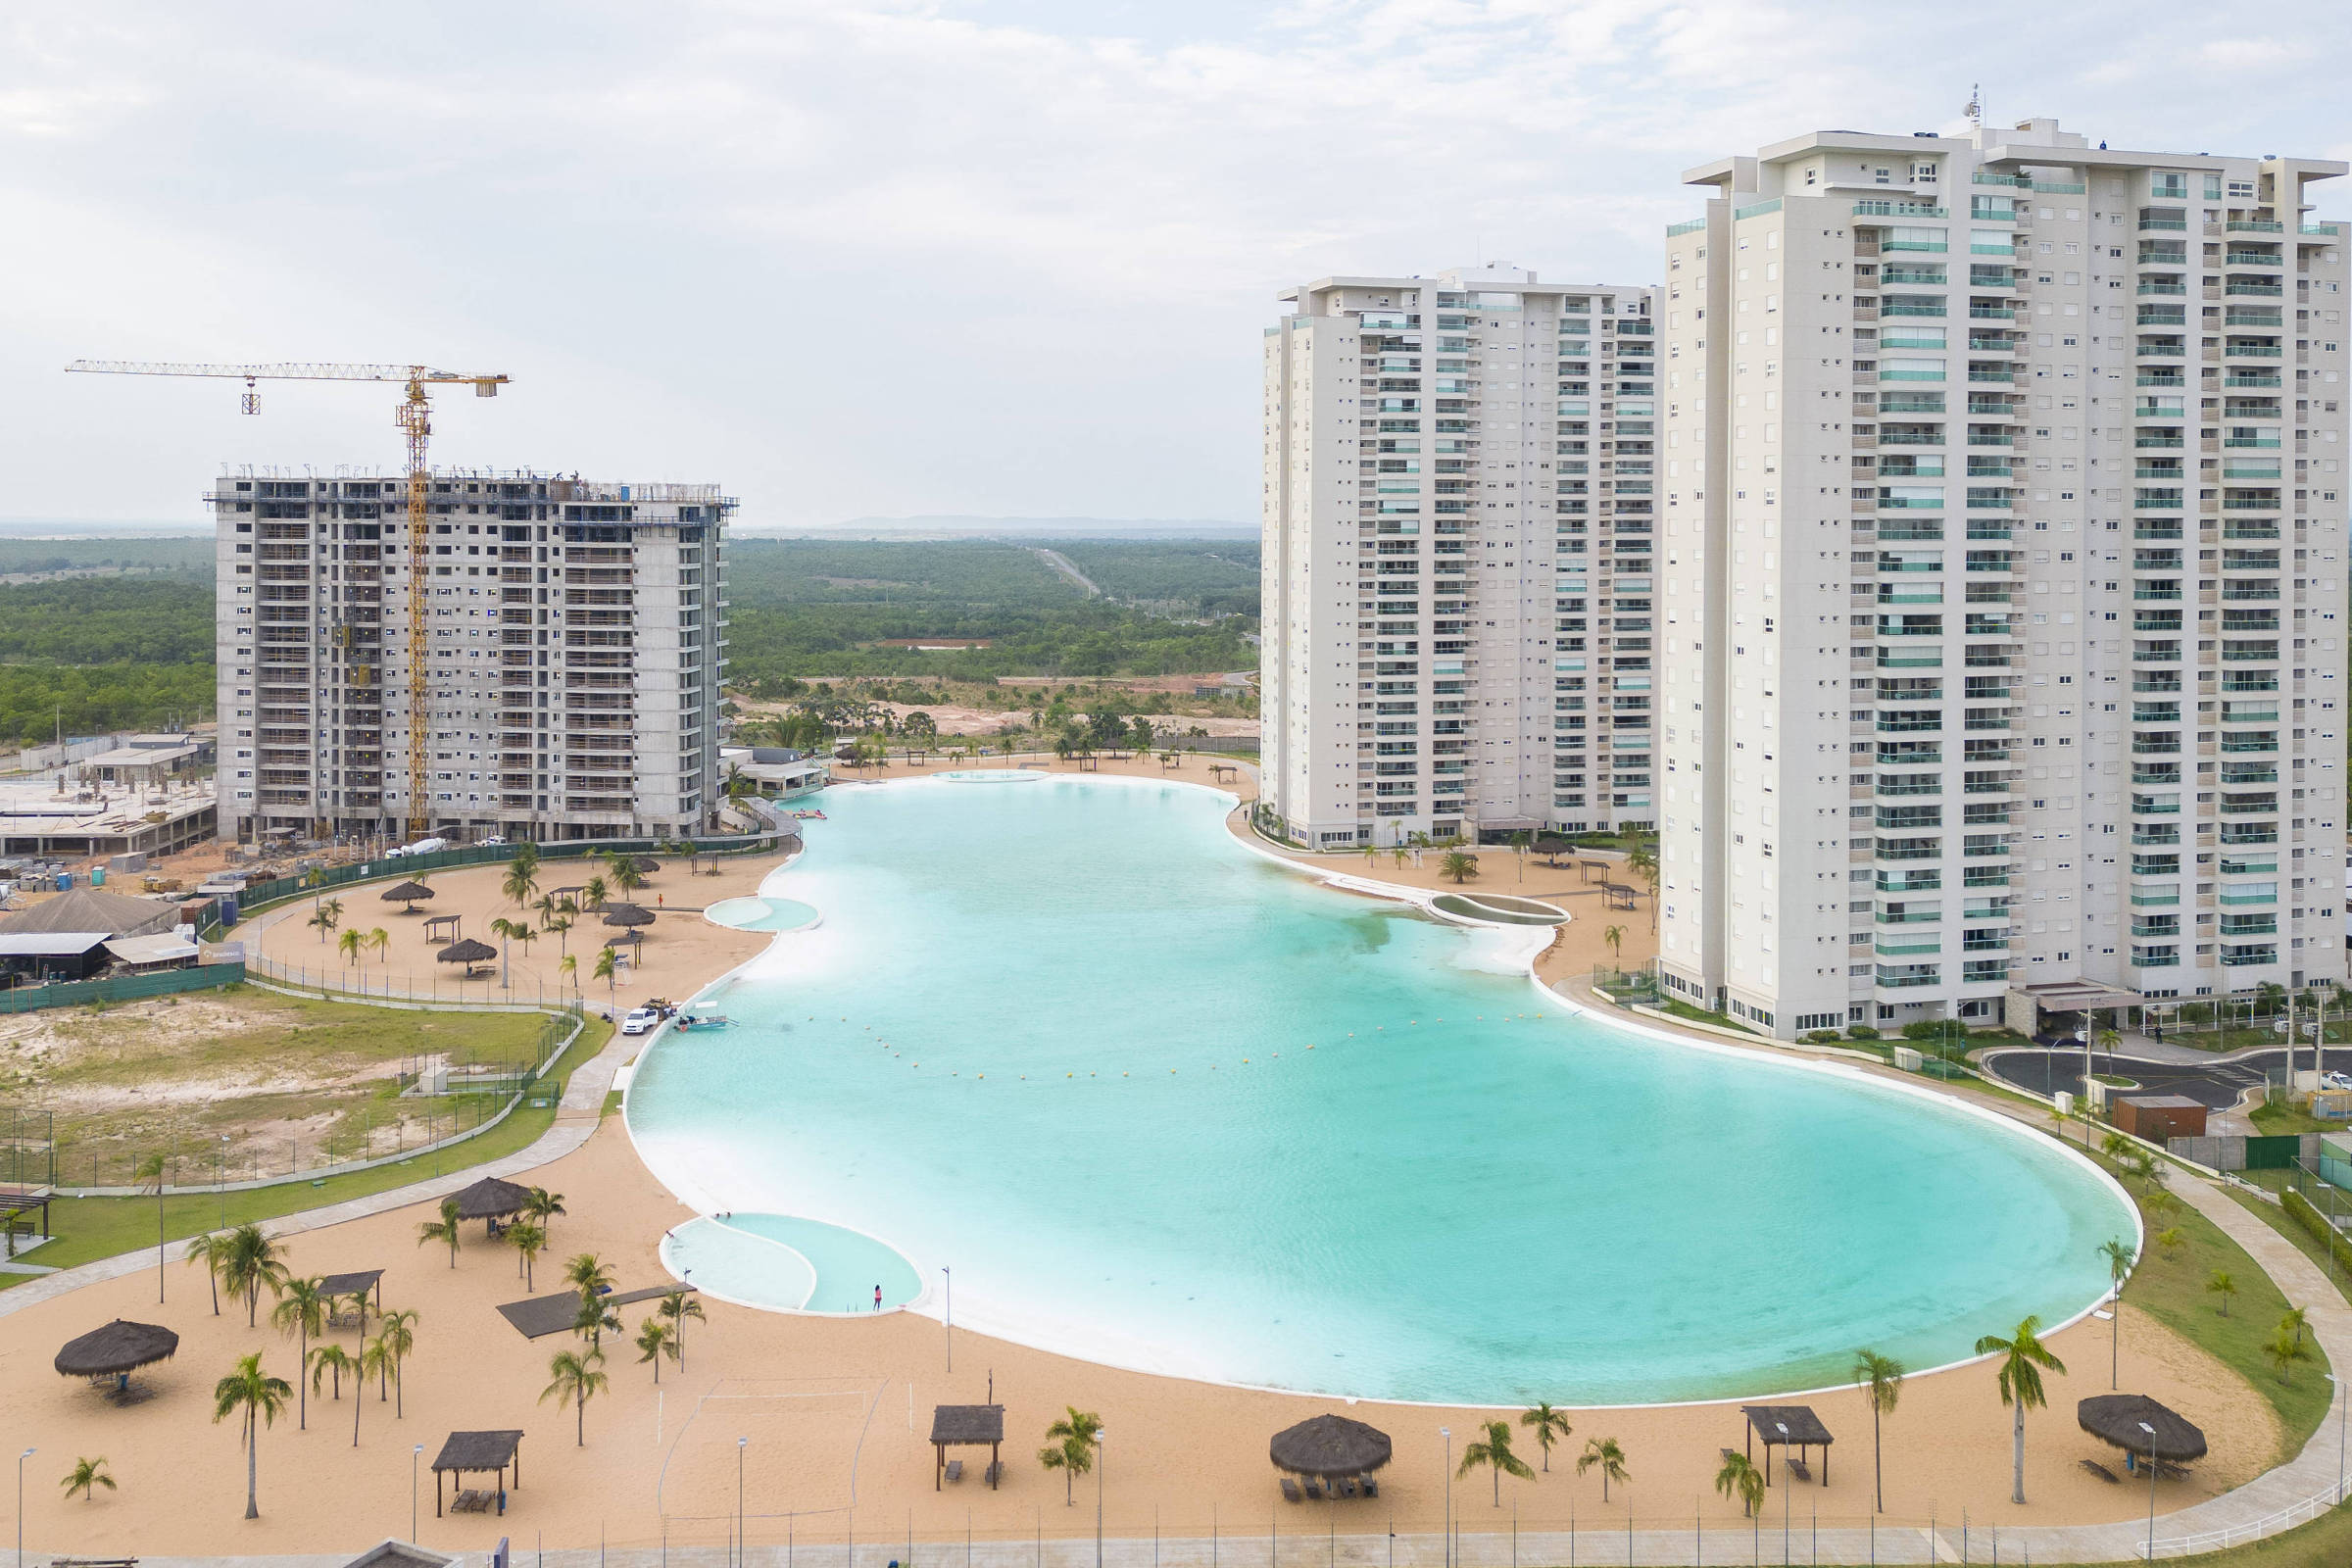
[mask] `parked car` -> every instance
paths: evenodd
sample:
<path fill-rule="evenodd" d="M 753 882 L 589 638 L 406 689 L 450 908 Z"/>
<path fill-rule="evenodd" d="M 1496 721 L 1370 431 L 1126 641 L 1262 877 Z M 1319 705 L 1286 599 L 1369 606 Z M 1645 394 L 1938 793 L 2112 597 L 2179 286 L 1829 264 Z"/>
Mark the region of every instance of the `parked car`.
<path fill-rule="evenodd" d="M 625 1016 L 619 1031 L 625 1036 L 643 1035 L 655 1028 L 660 1021 L 660 1015 L 657 1010 L 649 1007 L 632 1008 Z"/>
<path fill-rule="evenodd" d="M 2352 1091 L 2352 1075 L 2339 1071 L 2329 1071 L 2321 1076 L 2320 1083 L 2323 1088 L 2330 1090 L 2343 1090 Z"/>

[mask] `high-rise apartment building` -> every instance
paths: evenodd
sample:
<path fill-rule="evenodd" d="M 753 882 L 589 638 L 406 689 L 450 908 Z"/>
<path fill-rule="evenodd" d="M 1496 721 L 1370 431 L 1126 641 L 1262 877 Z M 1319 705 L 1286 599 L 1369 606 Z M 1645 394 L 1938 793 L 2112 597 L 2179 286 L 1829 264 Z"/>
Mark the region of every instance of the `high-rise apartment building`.
<path fill-rule="evenodd" d="M 716 732 L 725 644 L 724 524 L 735 503 L 712 485 L 615 484 L 524 473 L 442 470 L 431 475 L 425 625 L 427 712 L 411 711 L 411 572 L 406 475 L 247 469 L 224 473 L 209 497 L 218 526 L 219 809 L 222 832 L 244 842 L 276 834 L 400 837 L 414 814 L 438 833 L 560 840 L 698 832 L 711 821 L 718 796 Z M 410 734 L 425 725 L 428 802 L 411 812 Z"/>
<path fill-rule="evenodd" d="M 1282 295 L 1297 309 L 1265 333 L 1261 792 L 1292 837 L 1315 847 L 1489 838 L 1545 826 L 1576 830 L 1654 820 L 1652 748 L 1656 395 L 1651 288 L 1542 284 L 1531 271 L 1458 268 L 1429 278 L 1329 277 Z"/>
<path fill-rule="evenodd" d="M 2010 1016 L 2038 995 L 2185 998 L 2341 981 L 2344 954 L 2345 230 L 2311 218 L 2311 185 L 2347 172 L 2343 162 L 2119 151 L 2036 120 L 1951 137 L 1821 132 L 1701 167 L 1685 177 L 1708 192 L 1704 216 L 1669 229 L 1662 302 L 1661 969 L 1669 986 L 1785 1039 L 1820 1028 Z"/>

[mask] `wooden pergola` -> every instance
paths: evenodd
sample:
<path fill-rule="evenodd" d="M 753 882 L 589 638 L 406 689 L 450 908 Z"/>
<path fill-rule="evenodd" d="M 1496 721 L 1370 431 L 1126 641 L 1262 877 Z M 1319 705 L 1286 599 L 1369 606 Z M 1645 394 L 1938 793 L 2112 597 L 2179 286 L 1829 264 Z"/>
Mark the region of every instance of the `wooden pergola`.
<path fill-rule="evenodd" d="M 14 1226 L 20 1215 L 38 1212 L 39 1220 L 38 1236 L 50 1236 L 49 1207 L 54 1193 L 48 1186 L 0 1186 L 0 1224 L 5 1224 L 10 1230 L 8 1255 L 14 1256 Z"/>
<path fill-rule="evenodd" d="M 461 916 L 455 913 L 426 915 L 423 927 L 423 937 L 428 944 L 447 938 L 453 942 L 461 937 Z"/>
<path fill-rule="evenodd" d="M 380 1286 L 383 1269 L 373 1269 L 329 1275 L 319 1280 L 318 1295 L 329 1302 L 346 1298 L 356 1298 L 359 1313 L 359 1330 L 364 1338 L 369 1294 L 374 1294 L 377 1313 L 382 1312 Z"/>
<path fill-rule="evenodd" d="M 992 1452 L 988 1478 L 992 1490 L 999 1488 L 1001 1473 L 1000 1453 L 1004 1433 L 1004 1405 L 1003 1404 L 936 1405 L 931 1440 L 935 1449 L 935 1492 L 942 1490 L 948 1447 L 988 1446 Z"/>
<path fill-rule="evenodd" d="M 1790 1462 L 1793 1473 L 1808 1479 L 1806 1462 L 1812 1446 L 1823 1448 L 1821 1486 L 1828 1486 L 1828 1456 L 1834 1439 L 1811 1407 L 1800 1405 L 1741 1405 L 1749 1427 L 1748 1452 L 1752 1460 L 1753 1442 L 1760 1438 L 1766 1450 L 1765 1477 L 1770 1486 L 1770 1450 L 1775 1445 L 1799 1447 L 1799 1456 Z"/>
<path fill-rule="evenodd" d="M 505 1470 L 510 1463 L 514 1469 L 514 1489 L 519 1491 L 519 1443 L 523 1433 L 519 1430 L 488 1430 L 480 1431 L 452 1431 L 432 1465 L 436 1480 L 436 1518 L 443 1516 L 442 1475 L 449 1472 L 458 1476 L 461 1496 L 464 1491 L 463 1479 L 466 1473 L 495 1472 L 498 1477 L 498 1513 L 504 1514 L 507 1489 Z"/>

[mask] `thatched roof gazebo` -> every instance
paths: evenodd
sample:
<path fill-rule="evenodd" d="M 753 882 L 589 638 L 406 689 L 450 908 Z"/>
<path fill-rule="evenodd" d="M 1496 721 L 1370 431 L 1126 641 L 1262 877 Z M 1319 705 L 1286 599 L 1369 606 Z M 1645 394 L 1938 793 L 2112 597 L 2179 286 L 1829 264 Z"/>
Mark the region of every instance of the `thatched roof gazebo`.
<path fill-rule="evenodd" d="M 476 964 L 495 960 L 498 956 L 498 950 L 476 940 L 464 939 L 443 948 L 437 955 L 437 961 L 448 963 L 463 963 L 469 979 Z"/>
<path fill-rule="evenodd" d="M 2163 1463 L 2186 1463 L 2202 1457 L 2208 1452 L 2206 1437 L 2200 1429 L 2155 1399 L 2139 1395 L 2115 1394 L 2086 1397 L 2078 1403 L 2078 1421 L 2083 1431 L 2126 1451 L 2129 1469 L 2143 1457 Z"/>
<path fill-rule="evenodd" d="M 91 1379 L 116 1378 L 116 1394 L 126 1392 L 130 1371 L 173 1356 L 179 1345 L 179 1334 L 162 1326 L 119 1319 L 69 1342 L 58 1351 L 53 1363 L 59 1375 Z"/>
<path fill-rule="evenodd" d="M 992 1454 L 986 1477 L 992 1490 L 998 1489 L 1001 1481 L 1001 1446 L 1004 1436 L 1004 1405 L 991 1403 L 971 1405 L 936 1405 L 931 1440 L 935 1449 L 935 1492 L 940 1490 L 948 1462 L 946 1455 L 949 1446 L 989 1446 Z"/>
<path fill-rule="evenodd" d="M 383 902 L 394 902 L 402 904 L 404 914 L 413 912 L 417 902 L 430 900 L 435 896 L 433 890 L 421 882 L 411 880 L 402 882 L 386 890 L 379 896 Z"/>
<path fill-rule="evenodd" d="M 1364 1423 L 1326 1412 L 1276 1434 L 1269 1442 L 1269 1456 L 1276 1469 L 1320 1479 L 1357 1476 L 1386 1465 L 1393 1455 L 1390 1436 Z"/>
<path fill-rule="evenodd" d="M 639 927 L 651 925 L 655 919 L 654 912 L 638 905 L 622 903 L 618 904 L 608 904 L 603 910 L 602 923 L 607 926 L 623 927 Z"/>
<path fill-rule="evenodd" d="M 529 1190 L 523 1186 L 493 1177 L 483 1177 L 455 1195 L 460 1220 L 481 1219 L 488 1222 L 521 1213 L 529 1197 Z"/>
<path fill-rule="evenodd" d="M 436 1518 L 443 1515 L 443 1475 L 456 1475 L 461 1509 L 467 1500 L 464 1479 L 467 1473 L 494 1473 L 497 1479 L 495 1494 L 497 1513 L 504 1515 L 508 1490 L 506 1470 L 511 1463 L 514 1472 L 514 1489 L 519 1490 L 519 1443 L 523 1434 L 521 1430 L 502 1429 L 475 1431 L 452 1431 L 431 1466 L 436 1480 Z"/>

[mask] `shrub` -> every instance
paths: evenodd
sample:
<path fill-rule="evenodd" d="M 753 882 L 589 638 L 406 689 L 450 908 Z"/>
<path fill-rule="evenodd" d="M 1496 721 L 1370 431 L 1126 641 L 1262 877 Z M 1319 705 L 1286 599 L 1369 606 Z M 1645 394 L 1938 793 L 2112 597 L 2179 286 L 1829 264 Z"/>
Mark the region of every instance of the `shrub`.
<path fill-rule="evenodd" d="M 1876 1040 L 1881 1038 L 1880 1031 L 1868 1025 L 1853 1025 L 1846 1030 L 1846 1038 L 1858 1041 Z"/>
<path fill-rule="evenodd" d="M 1831 1029 L 1822 1029 L 1811 1032 L 1804 1037 L 1806 1042 L 1818 1045 L 1826 1045 L 1835 1044 L 1841 1038 L 1838 1031 Z"/>

